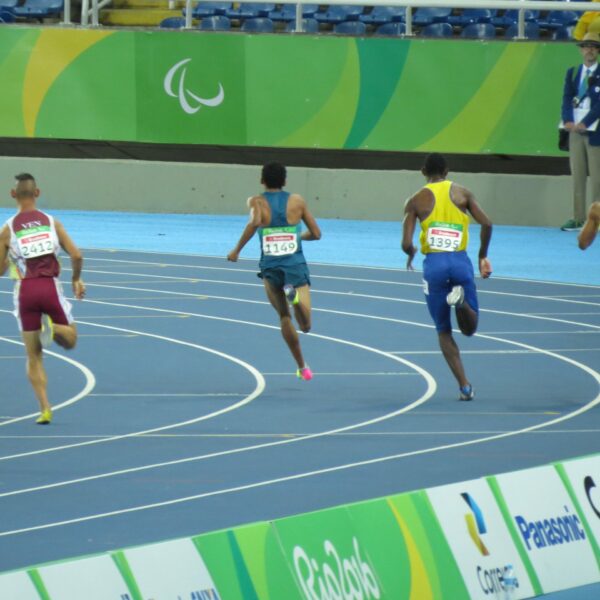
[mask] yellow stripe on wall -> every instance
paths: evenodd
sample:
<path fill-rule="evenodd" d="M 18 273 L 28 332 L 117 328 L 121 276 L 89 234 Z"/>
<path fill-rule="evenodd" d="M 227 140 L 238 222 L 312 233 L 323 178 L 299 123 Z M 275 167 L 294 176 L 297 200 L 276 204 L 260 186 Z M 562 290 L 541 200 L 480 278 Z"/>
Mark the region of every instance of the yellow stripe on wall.
<path fill-rule="evenodd" d="M 34 137 L 36 122 L 40 108 L 49 89 L 57 78 L 79 55 L 92 46 L 115 32 L 47 29 L 41 32 L 32 51 L 26 70 L 23 88 L 23 112 L 26 137 Z"/>

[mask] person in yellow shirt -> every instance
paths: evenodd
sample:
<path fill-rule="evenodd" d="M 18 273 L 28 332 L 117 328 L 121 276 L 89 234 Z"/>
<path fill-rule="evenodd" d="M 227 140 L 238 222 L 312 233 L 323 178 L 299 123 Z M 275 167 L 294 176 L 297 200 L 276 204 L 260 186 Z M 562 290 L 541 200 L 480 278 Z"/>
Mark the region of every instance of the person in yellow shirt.
<path fill-rule="evenodd" d="M 573 31 L 573 38 L 576 40 L 581 41 L 587 33 L 600 33 L 600 12 L 596 11 L 587 11 L 582 13 Z M 600 0 L 592 0 L 592 2 L 600 2 Z"/>
<path fill-rule="evenodd" d="M 600 224 L 600 201 L 593 202 L 589 210 L 587 218 L 583 227 L 578 236 L 578 244 L 580 249 L 584 250 L 590 246 L 595 240 Z"/>
<path fill-rule="evenodd" d="M 404 213 L 402 247 L 408 258 L 406 266 L 408 270 L 413 270 L 412 262 L 417 250 L 412 243 L 417 220 L 421 226 L 420 239 L 421 251 L 425 256 L 423 267 L 424 290 L 428 308 L 437 330 L 440 348 L 459 386 L 459 399 L 467 401 L 474 399 L 474 388 L 466 376 L 459 349 L 452 335 L 451 307 L 454 306 L 459 329 L 465 335 L 470 336 L 475 333 L 478 323 L 478 305 L 473 266 L 466 252 L 468 244 L 469 214 L 481 225 L 479 259 L 479 270 L 482 277 L 487 279 L 493 271 L 487 256 L 492 230 L 492 224 L 469 190 L 446 179 L 448 172 L 446 160 L 441 154 L 433 153 L 427 156 L 422 171 L 428 183 L 406 202 Z"/>

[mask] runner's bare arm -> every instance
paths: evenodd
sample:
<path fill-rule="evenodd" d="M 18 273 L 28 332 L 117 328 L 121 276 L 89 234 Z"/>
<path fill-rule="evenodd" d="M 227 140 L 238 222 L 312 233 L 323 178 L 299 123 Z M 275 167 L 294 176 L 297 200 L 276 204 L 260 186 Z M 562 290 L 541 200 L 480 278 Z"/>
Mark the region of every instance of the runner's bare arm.
<path fill-rule="evenodd" d="M 86 289 L 81 277 L 83 261 L 82 253 L 72 240 L 60 222 L 55 219 L 55 227 L 61 248 L 70 255 L 72 270 L 72 287 L 74 295 L 78 299 L 82 299 L 85 295 Z"/>
<path fill-rule="evenodd" d="M 414 270 L 412 262 L 417 252 L 417 250 L 413 244 L 413 238 L 416 226 L 417 218 L 417 213 L 414 204 L 414 196 L 407 200 L 405 204 L 403 224 L 402 249 L 408 256 L 406 267 L 407 270 Z"/>
<path fill-rule="evenodd" d="M 10 241 L 10 233 L 9 229 L 7 225 L 5 225 L 0 233 L 0 276 L 4 275 L 9 266 L 9 261 L 8 252 Z"/>
<path fill-rule="evenodd" d="M 262 214 L 261 209 L 260 196 L 255 196 L 248 199 L 247 203 L 249 208 L 249 220 L 243 231 L 239 240 L 234 249 L 229 252 L 226 259 L 234 263 L 238 260 L 240 252 L 248 242 L 254 235 L 261 224 L 262 220 Z"/>
<path fill-rule="evenodd" d="M 304 241 L 312 241 L 321 239 L 321 230 L 304 199 L 300 197 L 302 204 L 302 219 L 308 230 L 303 231 L 300 238 Z"/>
<path fill-rule="evenodd" d="M 487 257 L 490 242 L 492 233 L 492 222 L 478 204 L 473 194 L 468 190 L 464 189 L 467 200 L 467 209 L 477 223 L 481 225 L 480 238 L 479 261 L 479 270 L 482 278 L 488 278 L 492 273 L 492 267 L 490 262 Z"/>
<path fill-rule="evenodd" d="M 593 202 L 589 210 L 587 219 L 581 231 L 578 236 L 578 244 L 580 249 L 584 250 L 590 246 L 595 240 L 600 224 L 600 202 Z"/>

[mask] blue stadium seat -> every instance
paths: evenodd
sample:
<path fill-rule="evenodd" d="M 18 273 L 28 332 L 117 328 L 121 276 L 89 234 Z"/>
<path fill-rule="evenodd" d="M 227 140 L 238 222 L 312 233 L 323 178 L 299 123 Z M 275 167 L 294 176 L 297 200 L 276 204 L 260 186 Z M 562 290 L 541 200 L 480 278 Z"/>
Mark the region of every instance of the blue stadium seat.
<path fill-rule="evenodd" d="M 375 35 L 380 35 L 399 36 L 404 35 L 406 31 L 406 27 L 405 23 L 395 22 L 390 23 L 386 23 L 379 26 L 375 32 Z"/>
<path fill-rule="evenodd" d="M 25 0 L 25 2 L 22 6 L 18 6 L 12 9 L 13 14 L 20 17 L 41 18 L 59 15 L 63 9 L 63 0 Z"/>
<path fill-rule="evenodd" d="M 206 31 L 226 31 L 231 29 L 231 20 L 223 15 L 211 15 L 203 18 L 200 23 L 201 24 L 197 27 L 201 30 Z"/>
<path fill-rule="evenodd" d="M 162 20 L 159 25 L 160 28 L 175 29 L 181 29 L 185 27 L 185 18 L 181 17 L 169 17 Z"/>
<path fill-rule="evenodd" d="M 13 13 L 13 9 L 18 6 L 19 2 L 19 0 L 0 0 L 0 11 L 3 11 L 9 13 Z"/>
<path fill-rule="evenodd" d="M 423 26 L 435 23 L 440 23 L 444 22 L 447 23 L 448 17 L 451 15 L 452 9 L 448 8 L 436 8 L 420 7 L 415 12 L 413 18 L 413 24 L 419 26 Z"/>
<path fill-rule="evenodd" d="M 16 19 L 13 13 L 6 10 L 1 10 L 1 6 L 0 8 L 0 23 L 14 23 Z"/>
<path fill-rule="evenodd" d="M 366 32 L 366 26 L 363 22 L 359 21 L 346 21 L 341 23 L 336 24 L 333 28 L 333 32 L 337 34 L 354 35 L 364 35 Z"/>
<path fill-rule="evenodd" d="M 519 11 L 515 9 L 505 10 L 504 15 L 493 18 L 492 23 L 497 27 L 505 27 L 507 28 L 514 23 L 518 23 L 518 15 Z M 524 21 L 537 21 L 540 15 L 540 11 L 536 10 L 524 10 Z"/>
<path fill-rule="evenodd" d="M 539 39 L 540 35 L 540 29 L 539 25 L 535 22 L 525 22 L 524 34 L 527 39 Z M 505 32 L 504 37 L 508 39 L 512 39 L 517 37 L 518 33 L 518 24 L 514 23 L 515 24 L 510 25 Z"/>
<path fill-rule="evenodd" d="M 364 14 L 359 16 L 359 20 L 367 24 L 380 25 L 393 22 L 401 22 L 405 20 L 406 7 L 375 6 L 370 14 Z"/>
<path fill-rule="evenodd" d="M 302 21 L 302 32 L 309 33 L 319 33 L 319 23 L 316 19 L 310 18 L 303 18 Z M 295 32 L 295 20 L 287 22 L 285 29 L 286 32 Z"/>
<path fill-rule="evenodd" d="M 263 17 L 259 18 L 254 18 L 245 20 L 242 25 L 241 30 L 242 31 L 250 33 L 272 33 L 274 30 L 274 24 L 272 20 L 268 18 Z"/>
<path fill-rule="evenodd" d="M 454 16 L 450 15 L 447 20 L 451 25 L 465 27 L 470 24 L 475 23 L 490 23 L 492 19 L 496 16 L 498 10 L 492 9 L 464 9 L 460 15 Z"/>
<path fill-rule="evenodd" d="M 275 10 L 275 3 L 241 3 L 238 8 L 230 8 L 225 13 L 226 16 L 231 19 L 245 19 L 263 17 L 267 17 L 270 12 Z"/>
<path fill-rule="evenodd" d="M 496 28 L 490 23 L 470 23 L 461 32 L 460 36 L 464 38 L 477 39 L 493 39 L 496 35 Z"/>
<path fill-rule="evenodd" d="M 284 4 L 281 9 L 269 12 L 268 17 L 274 21 L 291 21 L 296 19 L 296 5 L 290 4 Z M 320 6 L 316 4 L 307 4 L 302 6 L 302 16 L 305 18 L 313 18 Z"/>
<path fill-rule="evenodd" d="M 232 2 L 219 2 L 201 1 L 193 8 L 192 13 L 193 17 L 197 18 L 201 18 L 216 15 L 224 15 L 226 11 L 232 7 Z"/>
<path fill-rule="evenodd" d="M 453 29 L 451 25 L 447 23 L 432 23 L 423 28 L 418 35 L 425 37 L 452 37 L 453 33 Z"/>
<path fill-rule="evenodd" d="M 576 26 L 565 26 L 555 30 L 552 35 L 552 40 L 563 41 L 573 41 L 573 33 Z"/>
<path fill-rule="evenodd" d="M 353 5 L 330 5 L 326 11 L 318 12 L 313 16 L 321 23 L 328 23 L 335 24 L 347 21 L 358 20 L 359 16 L 364 12 L 364 7 Z"/>
<path fill-rule="evenodd" d="M 558 29 L 562 27 L 576 24 L 579 18 L 579 13 L 572 11 L 560 11 L 557 10 L 549 12 L 546 18 L 538 21 L 541 28 L 548 29 Z"/>

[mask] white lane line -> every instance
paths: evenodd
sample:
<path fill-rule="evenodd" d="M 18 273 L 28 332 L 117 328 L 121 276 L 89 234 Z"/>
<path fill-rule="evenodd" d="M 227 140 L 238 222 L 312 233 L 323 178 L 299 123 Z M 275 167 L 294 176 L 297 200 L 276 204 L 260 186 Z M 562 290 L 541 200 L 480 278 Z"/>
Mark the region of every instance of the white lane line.
<path fill-rule="evenodd" d="M 109 393 L 98 392 L 90 394 L 91 397 L 141 397 L 145 398 L 150 397 L 222 397 L 236 397 L 245 396 L 245 394 L 239 393 L 222 393 L 218 392 L 210 393 Z"/>
<path fill-rule="evenodd" d="M 481 355 L 487 355 L 492 354 L 497 355 L 532 354 L 538 354 L 538 351 L 516 349 L 506 350 L 462 350 L 461 348 L 460 354 Z M 400 355 L 440 355 L 440 350 L 406 351 L 390 351 L 391 354 Z M 600 348 L 564 348 L 560 349 L 549 349 L 549 351 L 558 353 L 563 352 L 583 352 L 600 351 Z"/>
<path fill-rule="evenodd" d="M 211 348 L 176 339 L 145 332 L 141 332 L 93 323 L 78 321 L 79 324 L 137 334 L 184 346 L 193 348 L 210 353 L 230 361 L 246 369 L 254 378 L 256 382 L 256 387 L 251 393 L 237 403 L 198 417 L 181 422 L 131 433 L 114 436 L 110 438 L 96 440 L 26 452 L 0 456 L 0 461 L 42 454 L 77 447 L 123 439 L 135 436 L 162 431 L 203 421 L 237 409 L 249 403 L 261 394 L 265 387 L 265 382 L 261 373 L 251 365 L 235 357 Z M 84 392 L 64 403 L 57 405 L 57 409 L 77 401 Z M 33 416 L 34 414 L 0 423 L 1 426 Z M 60 355 L 56 356 L 77 365 L 74 361 Z M 84 391 L 94 387 L 87 385 Z M 10 312 L 1 309 L 0 312 Z M 5 340 L 14 343 L 18 343 L 11 340 Z M 82 364 L 81 369 L 86 369 Z M 54 356 L 53 352 L 48 353 Z M 90 372 L 94 384 L 93 376 Z"/>
<path fill-rule="evenodd" d="M 53 405 L 53 411 L 57 411 L 73 404 L 77 402 L 86 396 L 94 389 L 96 382 L 93 372 L 83 364 L 68 357 L 45 349 L 43 353 L 64 361 L 80 370 L 85 378 L 85 384 L 81 391 L 74 396 L 60 403 Z M 0 426 L 3 426 L 18 422 L 38 416 L 40 412 L 37 412 L 17 417 L 10 417 L 6 420 L 0 420 Z M 22 342 L 9 339 L 5 337 L 0 337 L 1 341 L 20 346 L 25 346 Z M 1 310 L 0 312 L 12 313 L 12 311 Z"/>
<path fill-rule="evenodd" d="M 413 376 L 418 375 L 418 373 L 412 372 L 324 372 L 313 370 L 313 373 L 317 376 L 339 376 L 343 377 L 362 376 L 374 376 L 378 377 L 383 376 Z M 264 372 L 263 375 L 268 376 L 288 376 L 292 375 L 288 372 Z M 395 352 L 390 352 L 390 354 L 400 354 Z"/>

